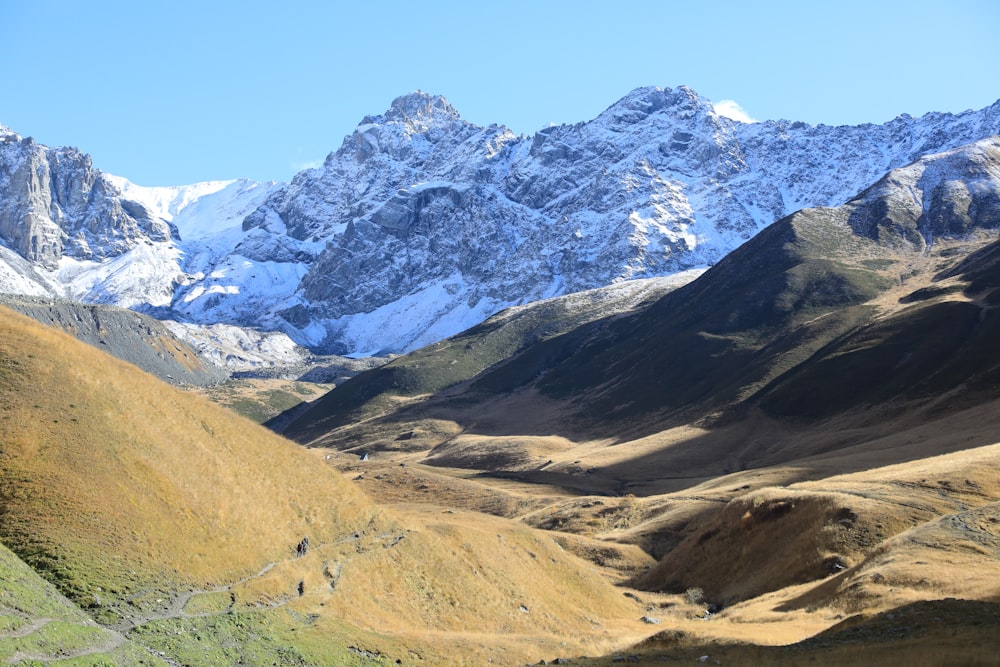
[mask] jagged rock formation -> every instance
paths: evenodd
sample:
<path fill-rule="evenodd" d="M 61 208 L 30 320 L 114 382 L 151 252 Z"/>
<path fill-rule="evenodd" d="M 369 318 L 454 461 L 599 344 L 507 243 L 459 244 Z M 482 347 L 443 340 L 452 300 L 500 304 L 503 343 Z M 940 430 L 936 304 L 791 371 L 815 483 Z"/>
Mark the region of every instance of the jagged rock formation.
<path fill-rule="evenodd" d="M 887 172 L 928 152 L 954 147 L 1000 131 L 1000 105 L 964 115 L 932 114 L 919 119 L 903 116 L 883 126 L 830 127 L 780 121 L 747 125 L 717 115 L 709 102 L 688 88 L 635 90 L 591 122 L 548 128 L 531 137 L 517 137 L 501 126 L 478 127 L 463 121 L 445 99 L 417 92 L 397 99 L 385 115 L 367 118 L 320 169 L 302 173 L 244 221 L 245 228 L 284 225 L 288 235 L 301 241 L 328 239 L 300 285 L 301 305 L 283 315 L 294 325 L 325 323 L 324 338 L 314 342 L 348 349 L 362 340 L 370 346 L 378 342 L 366 329 L 363 315 L 377 309 L 391 327 L 405 317 L 426 325 L 405 330 L 402 348 L 430 342 L 423 334 L 427 325 L 476 313 L 477 319 L 503 307 L 634 278 L 665 274 L 714 263 L 767 224 L 802 207 L 841 204 Z"/>
<path fill-rule="evenodd" d="M 37 143 L 30 137 L 24 139 L 0 125 L 0 236 L 8 246 L 25 258 L 47 269 L 56 269 L 64 254 L 83 259 L 101 261 L 118 256 L 143 241 L 163 242 L 172 238 L 169 225 L 151 214 L 141 203 L 122 198 L 119 190 L 99 171 L 93 168 L 91 157 L 74 148 L 48 148 Z"/>

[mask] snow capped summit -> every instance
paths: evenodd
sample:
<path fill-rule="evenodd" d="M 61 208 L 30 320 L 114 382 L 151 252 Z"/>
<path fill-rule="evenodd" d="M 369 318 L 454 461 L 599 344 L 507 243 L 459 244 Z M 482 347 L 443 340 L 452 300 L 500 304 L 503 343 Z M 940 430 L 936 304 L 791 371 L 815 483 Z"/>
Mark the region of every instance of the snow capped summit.
<path fill-rule="evenodd" d="M 710 113 L 713 109 L 711 102 L 697 94 L 693 89 L 683 86 L 673 89 L 650 86 L 635 89 L 612 105 L 594 120 L 610 127 L 627 127 L 641 122 L 651 115 L 660 112 L 666 112 L 676 119 L 682 119 L 696 113 Z"/>
<path fill-rule="evenodd" d="M 895 125 L 836 128 L 784 122 L 740 123 L 717 113 L 712 103 L 687 87 L 672 89 L 650 87 L 634 90 L 590 122 L 548 127 L 529 137 L 516 137 L 504 128 L 475 126 L 459 119 L 443 99 L 420 93 L 398 99 L 387 114 L 368 118 L 320 170 L 302 175 L 248 219 L 282 219 L 293 237 L 305 230 L 327 241 L 302 279 L 298 307 L 276 314 L 295 330 L 308 323 L 312 344 L 339 352 L 363 349 L 405 350 L 429 341 L 446 329 L 452 333 L 503 307 L 622 280 L 666 274 L 712 264 L 764 226 L 801 207 L 842 203 L 887 172 L 929 151 L 962 144 L 989 133 L 980 116 L 942 116 Z M 434 123 L 411 122 L 431 106 Z M 1000 123 L 985 121 L 996 132 Z"/>
<path fill-rule="evenodd" d="M 63 176 L 28 187 L 29 172 L 18 168 L 26 155 L 45 152 L 19 138 L 0 141 L 0 237 L 12 249 L 50 273 L 32 283 L 45 291 L 49 280 L 81 299 L 124 303 L 195 323 L 240 325 L 281 332 L 319 352 L 401 352 L 455 333 L 506 307 L 636 278 L 659 276 L 711 265 L 770 223 L 800 208 L 842 204 L 892 171 L 922 157 L 1000 133 L 1000 102 L 983 111 L 898 118 L 883 125 L 833 127 L 786 121 L 745 123 L 728 117 L 688 87 L 634 89 L 590 122 L 546 127 L 528 138 L 496 125 L 481 127 L 463 120 L 445 98 L 418 91 L 397 98 L 382 115 L 368 116 L 319 167 L 298 173 L 287 185 L 229 181 L 173 188 L 143 188 L 113 177 L 82 177 L 94 171 L 84 155 L 63 148 L 36 158 Z M 34 192 L 79 192 L 67 201 L 106 201 L 109 212 L 71 217 L 64 206 L 24 199 Z M 39 209 L 55 212 L 26 236 L 19 220 Z M 145 272 L 125 270 L 140 244 Z M 129 217 L 116 223 L 115 206 Z"/>
<path fill-rule="evenodd" d="M 461 120 L 459 114 L 443 96 L 433 95 L 418 90 L 399 97 L 392 102 L 389 110 L 379 119 L 367 119 L 371 123 L 382 123 L 396 121 L 410 124 L 425 129 L 434 122 Z"/>
<path fill-rule="evenodd" d="M 187 241 L 215 236 L 234 227 L 240 227 L 244 218 L 258 206 L 265 192 L 276 187 L 276 183 L 261 183 L 244 179 L 204 182 L 191 185 L 168 187 L 147 187 L 136 185 L 121 177 L 107 175 L 108 179 L 117 186 L 125 197 L 141 203 L 158 218 L 173 223 L 179 234 L 179 240 Z"/>

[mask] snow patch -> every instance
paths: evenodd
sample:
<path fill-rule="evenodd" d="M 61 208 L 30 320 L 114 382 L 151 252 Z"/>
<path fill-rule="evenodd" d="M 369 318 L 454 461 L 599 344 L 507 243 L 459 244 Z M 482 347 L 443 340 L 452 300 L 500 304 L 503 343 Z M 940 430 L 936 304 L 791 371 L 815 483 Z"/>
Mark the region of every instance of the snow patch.
<path fill-rule="evenodd" d="M 174 335 L 188 343 L 214 364 L 234 372 L 258 370 L 263 368 L 284 367 L 304 364 L 311 356 L 308 350 L 298 345 L 285 334 L 274 332 L 262 332 L 225 324 L 203 325 L 164 320 L 164 324 Z"/>

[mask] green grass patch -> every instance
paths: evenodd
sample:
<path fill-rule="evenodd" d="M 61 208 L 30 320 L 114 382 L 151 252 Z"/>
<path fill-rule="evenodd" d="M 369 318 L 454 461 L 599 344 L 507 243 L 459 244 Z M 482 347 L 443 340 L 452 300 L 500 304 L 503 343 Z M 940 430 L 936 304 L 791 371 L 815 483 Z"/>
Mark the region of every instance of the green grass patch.
<path fill-rule="evenodd" d="M 860 261 L 860 265 L 865 268 L 876 271 L 883 271 L 892 267 L 898 264 L 898 261 L 893 259 L 868 259 Z"/>
<path fill-rule="evenodd" d="M 155 621 L 139 626 L 128 635 L 156 651 L 161 651 L 180 663 L 190 665 L 270 665 L 303 667 L 314 664 L 339 664 L 334 662 L 322 663 L 311 662 L 287 639 L 286 634 L 291 631 L 291 624 L 286 613 L 278 611 L 224 614 L 191 618 L 175 618 Z"/>
<path fill-rule="evenodd" d="M 3 583 L 0 592 L 0 636 L 11 634 L 27 624 L 32 618 L 47 618 L 57 620 L 85 623 L 87 619 L 86 615 L 57 592 L 54 586 L 44 580 L 5 546 L 0 545 L 0 579 Z"/>
<path fill-rule="evenodd" d="M 0 635 L 10 634 L 26 624 L 26 620 L 20 617 L 8 614 L 0 614 Z"/>
<path fill-rule="evenodd" d="M 329 391 L 330 385 L 312 383 L 297 381 L 271 380 L 253 380 L 237 379 L 200 391 L 206 398 L 235 412 L 257 423 L 264 423 L 304 402 L 314 400 Z"/>
<path fill-rule="evenodd" d="M 232 607 L 233 603 L 233 597 L 231 593 L 227 591 L 221 591 L 219 592 L 203 593 L 191 597 L 184 608 L 184 613 L 192 615 L 216 614 L 226 611 Z"/>
<path fill-rule="evenodd" d="M 111 651 L 90 653 L 76 657 L 48 660 L 42 662 L 33 660 L 23 661 L 17 664 L 22 666 L 29 665 L 45 665 L 45 667 L 138 667 L 142 666 L 159 667 L 165 667 L 168 663 L 156 656 L 152 655 L 146 650 L 131 643 L 127 643 Z"/>
<path fill-rule="evenodd" d="M 114 633 L 96 626 L 86 614 L 59 593 L 52 584 L 44 580 L 6 547 L 0 544 L 0 662 L 18 658 L 14 664 L 23 665 L 56 665 L 66 667 L 122 667 L 140 665 L 162 665 L 167 664 L 130 642 L 121 643 Z"/>
<path fill-rule="evenodd" d="M 54 659 L 66 654 L 80 652 L 107 642 L 112 635 L 109 631 L 96 626 L 88 626 L 77 623 L 56 620 L 47 623 L 33 632 L 23 637 L 14 637 L 0 638 L 0 658 L 7 659 L 19 653 L 35 656 L 43 656 Z"/>

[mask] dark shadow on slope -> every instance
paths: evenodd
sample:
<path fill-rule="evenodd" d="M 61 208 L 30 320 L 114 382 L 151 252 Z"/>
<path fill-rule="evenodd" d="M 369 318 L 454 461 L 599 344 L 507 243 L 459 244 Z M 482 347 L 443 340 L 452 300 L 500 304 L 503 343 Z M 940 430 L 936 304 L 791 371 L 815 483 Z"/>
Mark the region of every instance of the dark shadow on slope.
<path fill-rule="evenodd" d="M 949 599 L 915 602 L 871 615 L 857 614 L 818 634 L 794 644 L 775 646 L 728 642 L 713 642 L 675 630 L 666 630 L 637 644 L 628 651 L 640 664 L 658 664 L 662 662 L 697 663 L 704 654 L 722 665 L 819 665 L 832 664 L 854 667 L 901 664 L 926 665 L 958 665 L 983 667 L 996 664 L 997 652 L 1000 648 L 1000 606 L 994 602 Z"/>
<path fill-rule="evenodd" d="M 935 303 L 905 311 L 890 319 L 874 323 L 835 345 L 831 345 L 775 382 L 763 394 L 758 404 L 768 415 L 800 421 L 828 417 L 844 411 L 896 401 L 928 400 L 946 396 L 938 405 L 938 411 L 954 410 L 992 397 L 1000 384 L 1000 359 L 995 350 L 1000 334 L 1000 311 L 983 309 L 973 303 L 950 301 Z M 961 390 L 961 395 L 948 397 L 949 392 Z"/>
<path fill-rule="evenodd" d="M 287 434 L 300 441 L 308 441 L 328 430 L 380 414 L 394 411 L 402 400 L 444 392 L 454 396 L 456 387 L 465 387 L 468 381 L 541 342 L 582 327 L 585 331 L 588 323 L 642 307 L 676 287 L 668 281 L 649 280 L 634 290 L 627 290 L 622 296 L 613 290 L 595 290 L 506 310 L 455 336 L 412 352 L 379 368 L 363 373 L 351 383 L 344 383 L 321 400 L 306 414 L 291 416 Z"/>
<path fill-rule="evenodd" d="M 465 383 L 441 392 L 424 406 L 399 410 L 386 397 L 415 394 L 419 385 L 410 385 L 414 365 L 391 364 L 374 373 L 359 376 L 321 401 L 289 434 L 302 443 L 388 406 L 396 413 L 387 420 L 410 419 L 416 410 L 424 416 L 456 419 L 466 429 L 474 426 L 462 414 L 471 415 L 477 407 L 532 389 L 548 400 L 565 405 L 565 410 L 544 434 L 629 439 L 726 412 L 780 370 L 800 362 L 832 338 L 864 323 L 872 313 L 861 305 L 887 286 L 887 281 L 876 271 L 827 259 L 804 257 L 802 248 L 827 233 L 825 218 L 793 217 L 771 227 L 698 279 L 636 314 L 604 318 L 519 348 Z M 460 339 L 474 340 L 475 329 L 454 340 L 427 350 L 432 354 L 451 353 Z M 825 243 L 842 246 L 845 231 L 838 227 Z M 517 430 L 519 415 L 513 414 L 504 428 Z"/>

